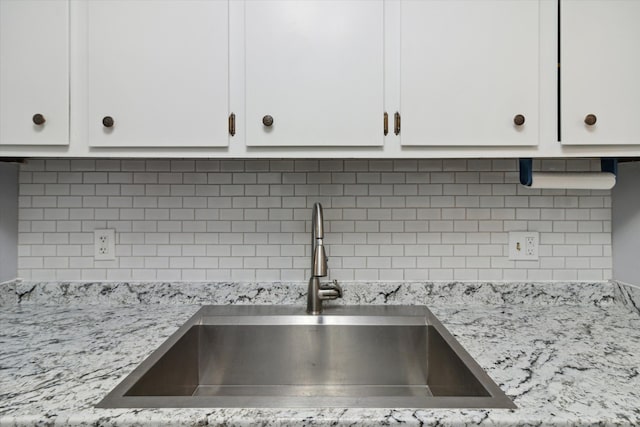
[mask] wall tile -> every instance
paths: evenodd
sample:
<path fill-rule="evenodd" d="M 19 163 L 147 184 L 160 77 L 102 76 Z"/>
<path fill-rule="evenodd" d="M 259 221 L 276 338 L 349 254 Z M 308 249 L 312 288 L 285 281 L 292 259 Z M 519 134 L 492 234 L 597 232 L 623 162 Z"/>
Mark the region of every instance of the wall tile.
<path fill-rule="evenodd" d="M 608 280 L 611 274 L 611 192 L 582 190 L 531 190 L 518 185 L 517 161 L 496 159 L 318 160 L 117 160 L 32 160 L 22 166 L 20 176 L 19 249 L 19 275 L 30 280 L 219 280 L 304 281 L 309 275 L 310 206 L 322 201 L 325 213 L 325 241 L 329 258 L 330 279 L 351 280 Z M 540 231 L 540 261 L 516 262 L 506 259 L 508 230 Z M 107 227 L 117 229 L 116 261 L 93 260 L 93 229 Z M 537 170 L 599 170 L 597 162 L 578 159 L 536 161 Z"/>

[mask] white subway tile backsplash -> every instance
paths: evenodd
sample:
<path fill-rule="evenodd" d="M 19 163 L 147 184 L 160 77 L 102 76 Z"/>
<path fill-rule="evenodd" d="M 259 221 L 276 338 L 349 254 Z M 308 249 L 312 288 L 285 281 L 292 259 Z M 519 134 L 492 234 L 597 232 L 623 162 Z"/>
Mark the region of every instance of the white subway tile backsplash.
<path fill-rule="evenodd" d="M 318 200 L 325 209 L 325 242 L 330 260 L 330 277 L 347 280 L 607 280 L 611 274 L 611 197 L 608 191 L 562 190 L 531 190 L 518 185 L 517 161 L 495 159 L 409 160 L 152 160 L 30 160 L 20 172 L 19 225 L 19 275 L 32 280 L 305 280 L 309 269 L 310 207 Z M 507 231 L 540 231 L 540 261 L 516 263 L 507 259 Z M 93 229 L 116 228 L 116 261 L 93 260 Z M 599 170 L 597 162 L 579 160 L 543 161 L 535 167 L 544 170 Z"/>

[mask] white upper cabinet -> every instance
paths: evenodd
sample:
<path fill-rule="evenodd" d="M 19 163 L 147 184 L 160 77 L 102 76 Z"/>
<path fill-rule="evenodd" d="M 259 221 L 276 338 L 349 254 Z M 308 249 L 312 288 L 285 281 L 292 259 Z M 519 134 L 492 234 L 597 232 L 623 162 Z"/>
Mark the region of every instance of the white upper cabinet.
<path fill-rule="evenodd" d="M 384 86 L 384 4 L 382 0 L 328 0 L 306 1 L 247 0 L 245 4 L 245 29 L 246 87 L 245 107 L 246 144 L 252 146 L 378 146 L 383 144 Z"/>
<path fill-rule="evenodd" d="M 228 145 L 229 86 L 228 81 L 229 44 L 228 39 L 228 0 L 91 0 L 87 2 L 88 60 L 88 129 L 90 145 L 104 147 L 211 147 Z"/>
<path fill-rule="evenodd" d="M 540 19 L 540 5 L 538 0 L 402 0 L 400 16 L 401 43 L 400 87 L 401 145 L 474 146 L 533 146 L 539 143 Z"/>
<path fill-rule="evenodd" d="M 69 141 L 69 3 L 65 0 L 0 0 L 0 144 L 11 145 L 67 145 Z"/>
<path fill-rule="evenodd" d="M 266 157 L 354 158 L 459 157 L 640 157 L 640 0 L 0 0 L 0 157 L 62 156 L 189 157 L 251 158 Z"/>
<path fill-rule="evenodd" d="M 640 144 L 640 0 L 562 0 L 560 13 L 561 91 L 561 140 L 563 144 L 585 145 L 592 144 Z"/>

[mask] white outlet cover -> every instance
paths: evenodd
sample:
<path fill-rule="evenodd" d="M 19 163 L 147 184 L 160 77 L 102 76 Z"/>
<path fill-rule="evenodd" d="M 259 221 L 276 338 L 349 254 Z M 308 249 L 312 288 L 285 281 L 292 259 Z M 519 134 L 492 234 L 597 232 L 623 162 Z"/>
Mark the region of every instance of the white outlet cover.
<path fill-rule="evenodd" d="M 539 232 L 509 232 L 509 260 L 525 260 L 530 261 L 539 259 Z"/>
<path fill-rule="evenodd" d="M 115 260 L 115 229 L 96 229 L 94 232 L 94 260 Z"/>

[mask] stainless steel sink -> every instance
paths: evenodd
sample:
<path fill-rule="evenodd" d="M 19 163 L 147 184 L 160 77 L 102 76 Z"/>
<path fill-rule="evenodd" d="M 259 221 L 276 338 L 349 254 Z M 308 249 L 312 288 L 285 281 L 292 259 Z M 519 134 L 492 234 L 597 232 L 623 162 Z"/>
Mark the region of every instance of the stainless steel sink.
<path fill-rule="evenodd" d="M 303 308 L 282 306 L 206 306 L 201 309 L 97 405 L 102 408 L 131 407 L 311 407 L 516 408 L 510 400 L 425 306 L 347 306 L 327 308 L 322 315 L 308 315 Z"/>

